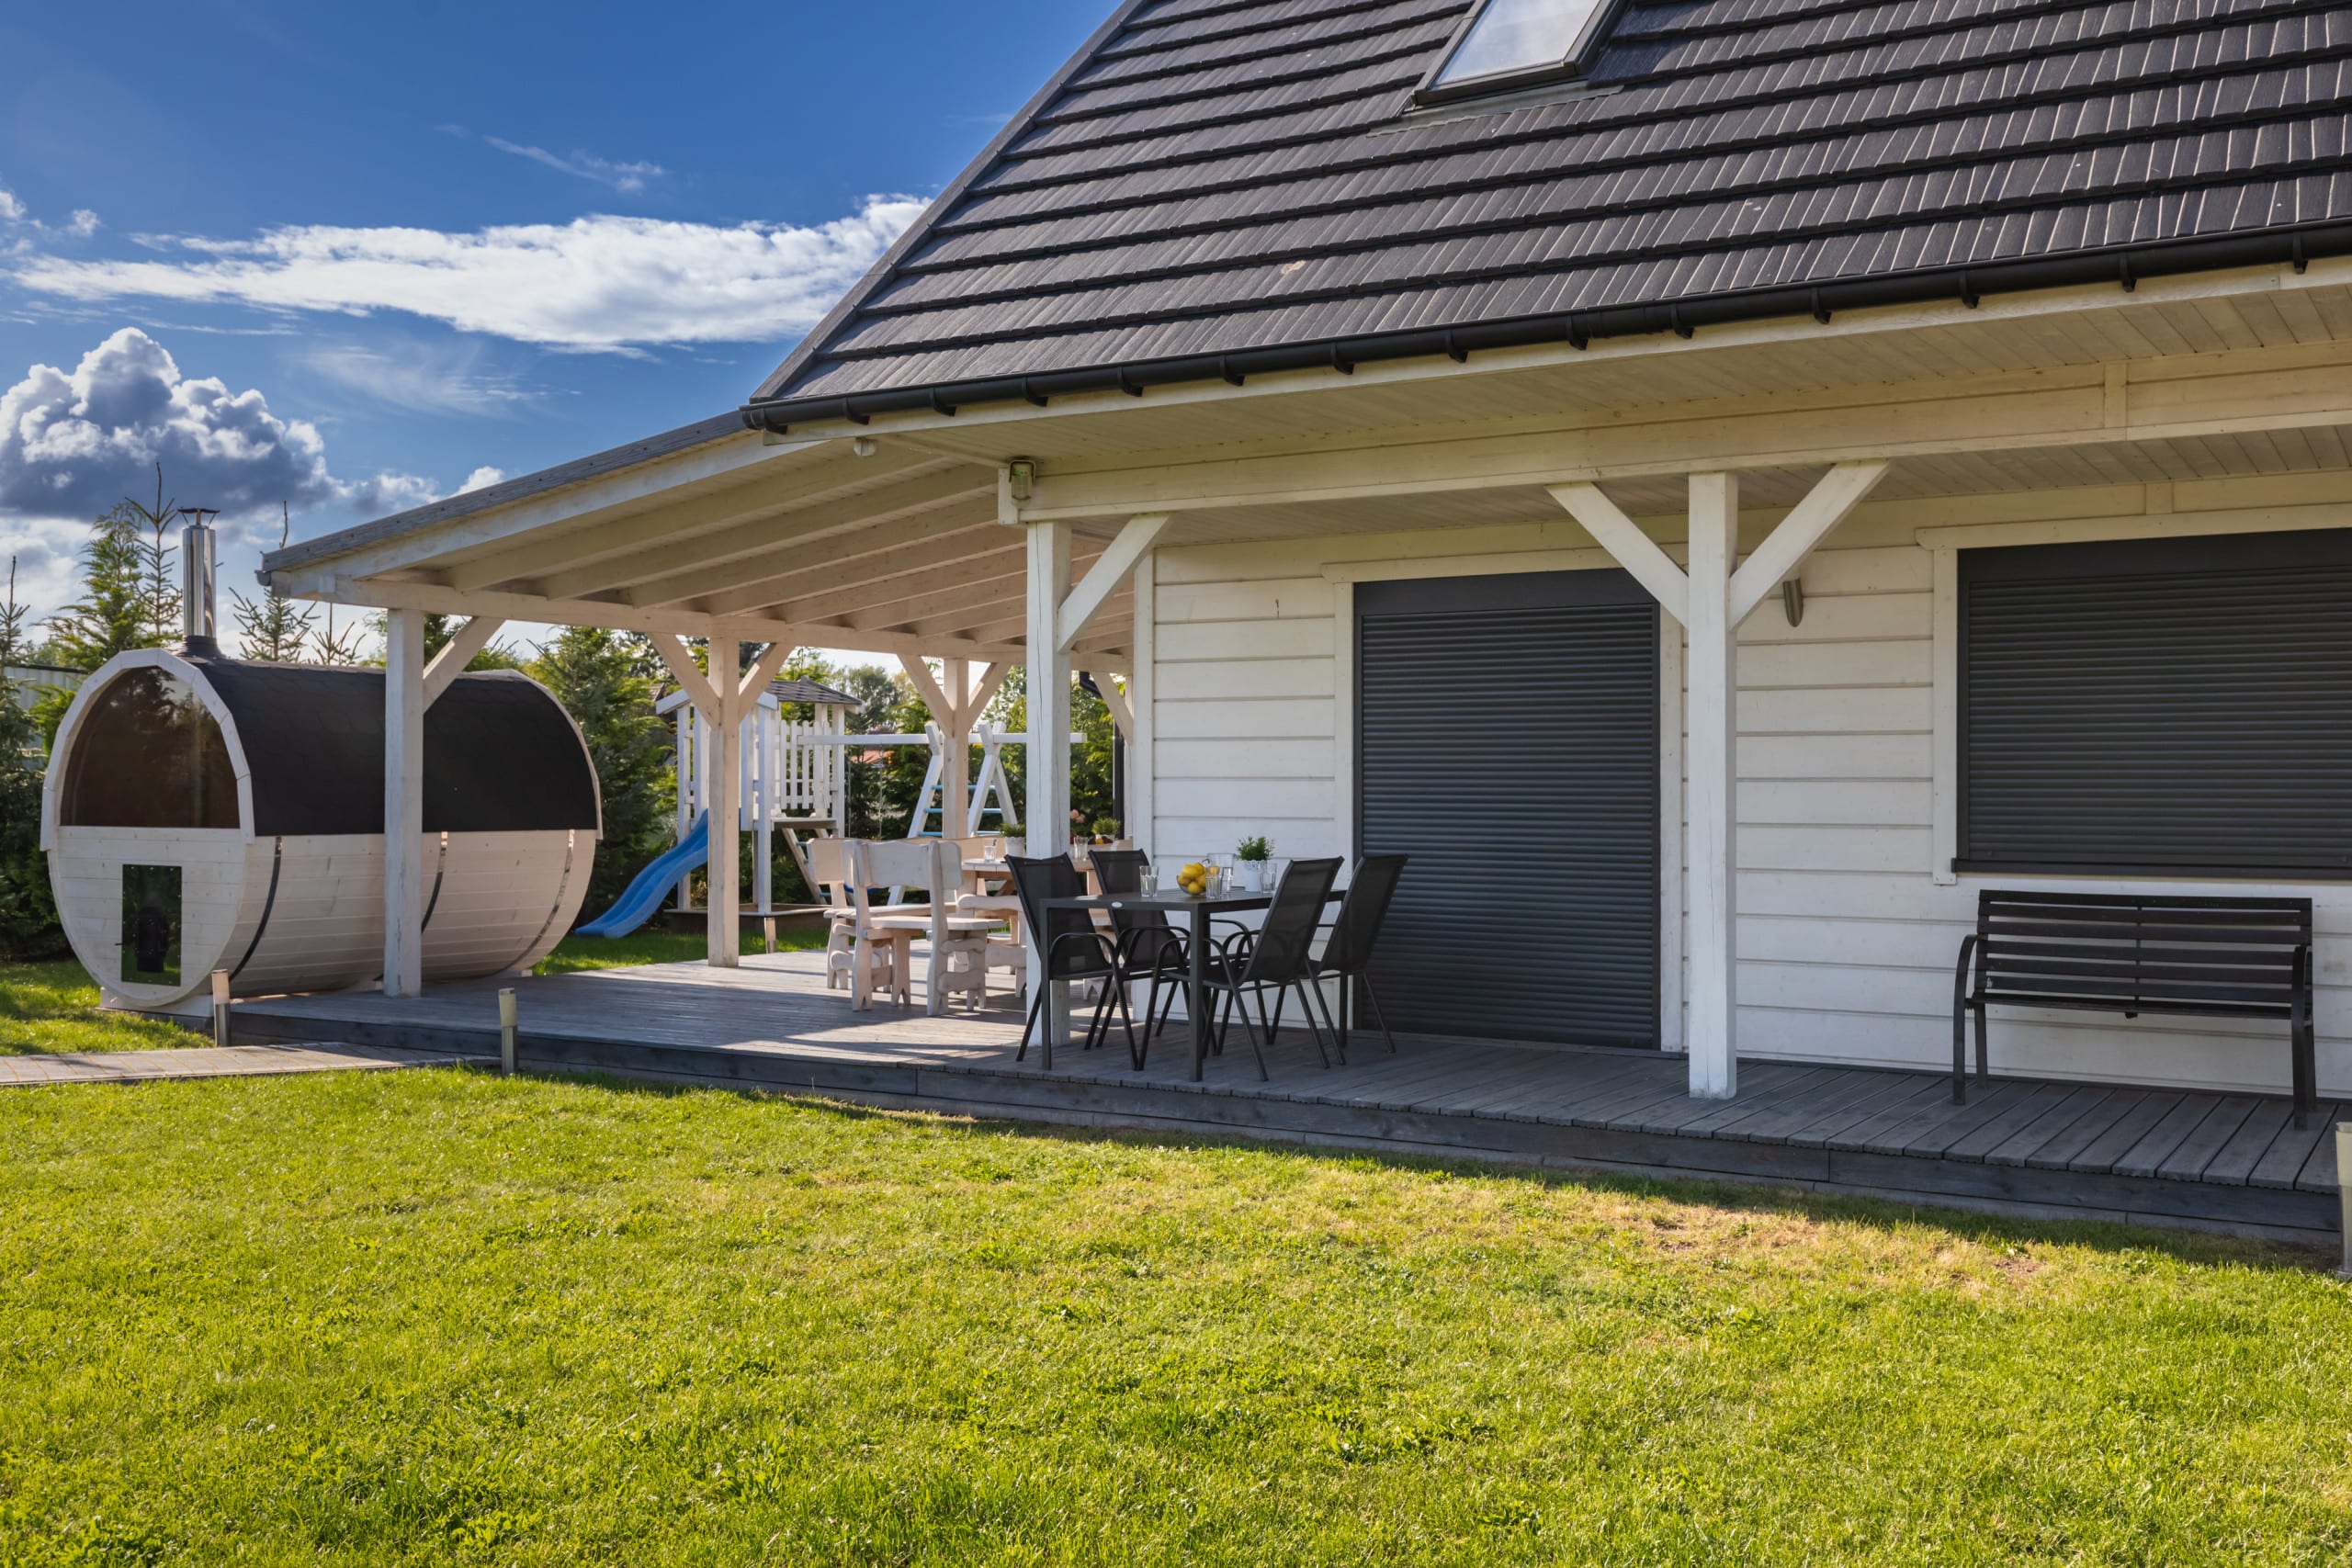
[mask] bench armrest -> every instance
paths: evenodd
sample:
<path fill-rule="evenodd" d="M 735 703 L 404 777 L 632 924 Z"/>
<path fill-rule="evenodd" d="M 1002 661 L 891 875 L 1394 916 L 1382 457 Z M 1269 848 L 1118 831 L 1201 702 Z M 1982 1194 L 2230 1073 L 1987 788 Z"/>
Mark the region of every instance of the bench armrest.
<path fill-rule="evenodd" d="M 1977 954 L 1982 940 L 1980 932 L 1972 931 L 1963 940 L 1955 967 L 1953 1000 L 1952 1042 L 1953 1052 L 1952 1089 L 1955 1103 L 1964 1102 L 1967 1066 L 1966 1061 L 1965 1018 L 1972 998 L 1971 963 Z"/>

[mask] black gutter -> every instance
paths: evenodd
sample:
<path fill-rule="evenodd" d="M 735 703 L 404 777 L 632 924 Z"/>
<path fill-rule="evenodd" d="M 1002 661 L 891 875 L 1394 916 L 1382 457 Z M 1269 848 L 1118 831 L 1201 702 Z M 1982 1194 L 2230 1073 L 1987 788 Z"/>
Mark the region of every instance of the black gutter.
<path fill-rule="evenodd" d="M 1978 265 L 1943 268 L 1700 298 L 1673 303 L 1632 305 L 1442 328 L 1295 344 L 1069 370 L 904 388 L 840 397 L 753 401 L 741 411 L 750 429 L 783 434 L 796 423 L 843 421 L 863 425 L 878 414 L 920 411 L 953 415 L 963 405 L 1024 400 L 1044 407 L 1053 397 L 1114 389 L 1141 397 L 1147 388 L 1221 379 L 1238 387 L 1250 376 L 1314 368 L 1351 373 L 1360 364 L 1447 355 L 1461 363 L 1475 352 L 1564 342 L 1581 351 L 1593 339 L 1674 333 L 1688 339 L 1698 328 L 1776 317 L 1810 315 L 1826 324 L 1837 311 L 1957 299 L 1973 310 L 1983 295 L 2114 282 L 2129 292 L 2139 278 L 2287 262 L 2301 273 L 2310 258 L 2352 254 L 2352 220 L 2233 235 L 2097 250 Z"/>

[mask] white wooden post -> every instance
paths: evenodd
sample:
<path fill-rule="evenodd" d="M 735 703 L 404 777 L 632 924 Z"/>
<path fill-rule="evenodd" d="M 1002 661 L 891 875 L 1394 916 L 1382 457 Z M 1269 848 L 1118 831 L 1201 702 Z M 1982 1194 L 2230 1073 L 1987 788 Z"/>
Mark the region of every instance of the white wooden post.
<path fill-rule="evenodd" d="M 755 762 L 752 801 L 755 837 L 754 904 L 763 916 L 763 951 L 773 950 L 774 909 L 773 867 L 774 823 L 778 809 L 780 764 L 778 733 L 781 728 L 781 712 L 761 705 L 756 692 L 752 697 L 752 726 L 756 739 L 749 754 Z"/>
<path fill-rule="evenodd" d="M 1731 614 L 1730 581 L 1737 553 L 1738 489 L 1735 473 L 1701 473 L 1690 476 L 1688 611 L 1687 794 L 1685 856 L 1688 879 L 1688 1049 L 1690 1095 L 1698 1099 L 1729 1099 L 1736 1093 L 1734 911 L 1736 851 L 1735 773 L 1735 622 Z"/>
<path fill-rule="evenodd" d="M 1128 746 L 1127 808 L 1132 820 L 1124 825 L 1128 837 L 1148 854 L 1156 854 L 1156 780 L 1154 692 L 1156 671 L 1156 552 L 1145 552 L 1133 571 L 1134 652 L 1128 694 L 1135 725 Z"/>
<path fill-rule="evenodd" d="M 737 968 L 740 962 L 740 729 L 744 703 L 738 673 L 740 644 L 715 635 L 709 640 L 709 675 L 719 710 L 707 728 L 709 764 L 707 773 L 707 953 L 709 966 Z"/>
<path fill-rule="evenodd" d="M 969 663 L 965 659 L 952 658 L 943 661 L 942 684 L 954 710 L 941 717 L 946 739 L 943 756 L 943 837 L 954 840 L 970 836 L 969 798 L 969 756 L 972 713 Z"/>
<path fill-rule="evenodd" d="M 1787 514 L 1744 566 L 1737 563 L 1738 486 L 1734 473 L 1699 473 L 1690 476 L 1689 564 L 1687 573 L 1597 486 L 1585 481 L 1551 487 L 1551 495 L 1684 626 L 1687 637 L 1687 767 L 1683 837 L 1687 902 L 1683 945 L 1689 963 L 1686 1035 L 1691 1095 L 1728 1099 L 1736 1093 L 1736 652 L 1738 624 L 1871 492 L 1889 466 L 1874 461 L 1835 465 Z M 1669 901 L 1675 867 L 1663 865 Z M 1665 794 L 1671 809 L 1672 773 L 1667 772 Z M 1674 944 L 1668 940 L 1662 955 L 1671 961 Z M 1670 698 L 1661 716 L 1671 718 Z"/>
<path fill-rule="evenodd" d="M 1064 522 L 1027 525 L 1027 730 L 1025 816 L 1031 855 L 1046 856 L 1069 844 L 1071 660 L 1060 636 L 1063 604 L 1070 587 L 1071 526 Z M 1047 1010 L 1053 1042 L 1065 1044 L 1069 1037 L 1069 986 L 1055 984 Z M 1031 987 L 1045 985 L 1045 957 L 1039 943 L 1030 943 Z"/>
<path fill-rule="evenodd" d="M 413 997 L 422 993 L 422 943 L 424 863 L 422 820 L 424 694 L 424 618 L 422 611 L 394 609 L 387 612 L 385 685 L 384 875 L 385 918 L 382 989 L 387 997 Z"/>

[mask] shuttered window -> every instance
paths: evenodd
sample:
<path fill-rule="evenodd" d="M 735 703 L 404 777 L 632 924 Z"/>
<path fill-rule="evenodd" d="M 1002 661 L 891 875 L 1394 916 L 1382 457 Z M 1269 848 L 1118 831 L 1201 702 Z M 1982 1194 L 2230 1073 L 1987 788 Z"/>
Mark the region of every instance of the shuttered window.
<path fill-rule="evenodd" d="M 1659 808 L 1657 608 L 1626 573 L 1605 570 L 1358 585 L 1358 850 L 1409 855 L 1374 964 L 1376 995 L 1395 1029 L 1499 1039 L 1654 1046 L 1658 1043 Z"/>
<path fill-rule="evenodd" d="M 1961 553 L 1959 870 L 2352 878 L 2352 530 L 1968 550 Z"/>

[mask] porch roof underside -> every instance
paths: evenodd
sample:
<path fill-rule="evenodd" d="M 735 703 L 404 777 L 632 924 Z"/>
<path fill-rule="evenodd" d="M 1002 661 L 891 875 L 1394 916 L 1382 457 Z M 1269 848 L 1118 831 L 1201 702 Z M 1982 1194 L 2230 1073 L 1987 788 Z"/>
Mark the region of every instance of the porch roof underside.
<path fill-rule="evenodd" d="M 1038 492 L 1016 514 L 1073 523 L 1073 572 L 1081 576 L 1130 514 L 1170 512 L 1160 546 L 1537 524 L 1566 548 L 1589 543 L 1544 487 L 1592 479 L 1633 515 L 1671 518 L 1687 503 L 1681 476 L 1695 468 L 1735 468 L 1753 509 L 1792 505 L 1828 463 L 1860 457 L 1893 462 L 1873 503 L 2019 491 L 2187 481 L 2352 468 L 2352 262 L 2313 262 L 2308 275 L 2260 274 L 1998 303 L 1722 334 L 1488 357 L 1484 365 L 1373 367 L 1340 384 L 1313 375 L 1211 394 L 1069 400 L 1045 415 L 877 418 L 865 437 L 778 441 L 714 422 L 648 456 L 570 466 L 468 505 L 452 502 L 277 551 L 265 565 L 290 592 L 344 602 L 942 657 L 1019 658 L 1026 637 L 1026 541 L 1000 496 L 999 464 L 1013 454 L 1039 457 Z M 1132 597 L 1124 584 L 1073 649 L 1077 667 L 1124 671 L 1133 652 Z M 1445 453 L 1498 448 L 1536 455 L 1481 473 L 1433 474 L 1399 452 L 1410 443 Z M 1239 482 L 1256 462 L 1319 478 Z M 1740 421 L 1780 422 L 1751 440 Z"/>

